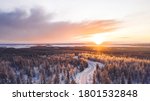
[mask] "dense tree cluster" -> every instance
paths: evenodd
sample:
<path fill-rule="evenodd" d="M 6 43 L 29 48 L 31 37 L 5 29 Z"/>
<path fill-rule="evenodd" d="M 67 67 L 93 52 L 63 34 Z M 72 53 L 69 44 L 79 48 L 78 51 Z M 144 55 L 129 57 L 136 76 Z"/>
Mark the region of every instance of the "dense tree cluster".
<path fill-rule="evenodd" d="M 76 59 L 72 58 L 75 56 L 72 54 L 60 54 L 58 55 L 51 55 L 47 56 L 43 55 L 38 57 L 33 57 L 27 58 L 29 57 L 16 56 L 10 57 L 13 59 L 5 61 L 1 60 L 0 61 L 0 83 L 10 83 L 25 84 L 29 83 L 30 84 L 35 83 L 39 83 L 46 84 L 44 83 L 57 84 L 61 83 L 65 84 L 72 83 L 76 83 L 75 81 L 75 77 L 77 73 L 81 72 L 86 68 L 88 67 L 87 62 L 82 59 Z"/>
<path fill-rule="evenodd" d="M 77 75 L 88 67 L 88 62 L 85 60 L 90 60 L 98 62 L 104 64 L 104 67 L 99 67 L 101 66 L 97 65 L 92 77 L 93 83 L 96 84 L 137 84 L 135 83 L 142 84 L 150 84 L 150 54 L 149 49 L 137 48 L 130 49 L 126 48 L 109 48 L 103 49 L 98 52 L 88 47 L 47 47 L 39 46 L 41 47 L 23 48 L 19 49 L 11 48 L 0 48 L 0 83 L 2 84 L 6 83 L 7 84 L 34 84 L 32 83 L 39 84 L 71 84 L 69 83 L 75 84 L 76 82 L 76 77 Z M 76 54 L 78 58 L 74 58 Z"/>
<path fill-rule="evenodd" d="M 150 82 L 150 60 L 144 59 L 140 59 L 128 57 L 129 58 L 124 57 L 120 57 L 110 56 L 103 54 L 98 54 L 100 55 L 94 54 L 82 54 L 82 56 L 91 60 L 100 62 L 104 64 L 104 67 L 100 67 L 97 65 L 96 69 L 93 75 L 93 83 L 100 83 L 107 84 L 105 83 L 122 84 L 149 84 Z"/>

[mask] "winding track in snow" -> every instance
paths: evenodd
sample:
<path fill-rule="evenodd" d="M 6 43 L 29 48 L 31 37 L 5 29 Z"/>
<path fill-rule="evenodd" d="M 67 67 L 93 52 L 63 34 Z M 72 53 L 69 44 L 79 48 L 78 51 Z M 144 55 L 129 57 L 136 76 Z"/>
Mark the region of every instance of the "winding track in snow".
<path fill-rule="evenodd" d="M 99 62 L 95 62 L 90 60 L 87 60 L 88 66 L 88 68 L 87 68 L 83 71 L 82 72 L 77 74 L 76 77 L 75 81 L 77 82 L 75 83 L 82 84 L 92 84 L 93 82 L 93 74 L 96 68 L 97 63 L 101 69 L 103 67 L 105 66 L 103 64 Z"/>

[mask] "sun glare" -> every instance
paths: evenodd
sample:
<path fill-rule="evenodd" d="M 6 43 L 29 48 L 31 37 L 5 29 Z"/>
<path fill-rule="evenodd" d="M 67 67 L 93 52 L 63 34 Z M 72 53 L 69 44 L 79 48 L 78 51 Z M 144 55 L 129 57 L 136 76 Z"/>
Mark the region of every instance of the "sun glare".
<path fill-rule="evenodd" d="M 101 44 L 105 41 L 103 37 L 97 34 L 96 34 L 91 37 L 91 41 L 98 45 L 99 45 Z"/>

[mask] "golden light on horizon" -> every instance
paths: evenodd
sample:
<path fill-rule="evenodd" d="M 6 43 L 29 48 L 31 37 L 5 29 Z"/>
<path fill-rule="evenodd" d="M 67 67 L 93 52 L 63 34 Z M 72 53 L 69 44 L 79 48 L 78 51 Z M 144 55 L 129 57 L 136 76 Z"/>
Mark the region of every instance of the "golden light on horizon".
<path fill-rule="evenodd" d="M 103 36 L 102 38 L 102 36 L 98 34 L 95 34 L 91 36 L 90 40 L 96 44 L 98 45 L 102 44 L 105 40 Z"/>

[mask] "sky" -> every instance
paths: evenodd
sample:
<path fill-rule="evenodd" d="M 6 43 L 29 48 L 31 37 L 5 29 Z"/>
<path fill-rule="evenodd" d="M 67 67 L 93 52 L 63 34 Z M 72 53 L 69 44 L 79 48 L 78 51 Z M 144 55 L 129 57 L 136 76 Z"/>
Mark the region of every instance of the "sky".
<path fill-rule="evenodd" d="M 67 43 L 90 42 L 101 43 L 105 42 L 122 43 L 150 43 L 150 4 L 150 0 L 39 0 L 41 1 L 33 0 L 0 0 L 0 43 Z"/>

